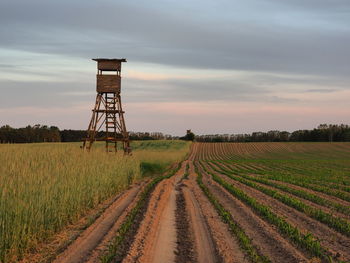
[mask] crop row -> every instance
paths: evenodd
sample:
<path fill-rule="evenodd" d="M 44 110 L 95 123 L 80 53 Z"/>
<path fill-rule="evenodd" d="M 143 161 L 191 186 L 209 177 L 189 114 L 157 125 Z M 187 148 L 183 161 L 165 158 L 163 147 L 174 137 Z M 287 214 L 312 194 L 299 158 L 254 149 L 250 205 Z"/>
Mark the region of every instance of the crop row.
<path fill-rule="evenodd" d="M 298 163 L 289 161 L 287 162 L 275 160 L 273 162 L 266 160 L 259 160 L 259 165 L 258 167 L 252 163 L 239 163 L 235 162 L 233 166 L 232 161 L 226 160 L 217 160 L 222 163 L 229 164 L 232 168 L 235 173 L 249 173 L 263 175 L 278 175 L 283 174 L 283 176 L 295 177 L 295 175 L 299 175 L 298 179 L 302 176 L 304 184 L 305 183 L 315 184 L 329 187 L 331 182 L 333 188 L 345 191 L 350 192 L 349 182 L 345 180 L 344 176 L 340 177 L 329 176 L 328 173 L 323 171 L 320 175 L 320 169 L 325 170 L 325 164 L 318 162 L 308 162 L 301 168 L 295 166 L 300 165 L 300 161 L 298 159 Z M 336 169 L 332 169 L 332 173 L 335 173 Z M 263 164 L 263 167 L 260 166 Z"/>
<path fill-rule="evenodd" d="M 323 181 L 310 176 L 304 175 L 295 177 L 295 171 L 291 167 L 285 167 L 280 171 L 271 171 L 273 170 L 265 171 L 259 171 L 252 169 L 245 169 L 240 167 L 234 166 L 236 167 L 232 167 L 232 171 L 237 174 L 242 174 L 250 173 L 262 175 L 266 178 L 274 180 L 288 183 L 292 184 L 306 188 L 332 196 L 339 198 L 346 201 L 350 201 L 350 189 L 349 187 L 333 183 L 334 180 L 329 180 L 323 179 Z M 317 185 L 314 183 L 317 182 Z M 288 170 L 292 169 L 291 171 Z M 230 162 L 224 161 L 230 163 Z M 277 167 L 274 168 L 277 169 Z"/>
<path fill-rule="evenodd" d="M 237 172 L 256 173 L 260 174 L 281 173 L 294 176 L 297 175 L 302 175 L 304 182 L 313 183 L 317 182 L 317 185 L 329 186 L 329 183 L 334 184 L 337 189 L 350 192 L 350 181 L 343 175 L 347 174 L 346 166 L 342 160 L 335 160 L 331 162 L 322 160 L 323 161 L 317 160 L 272 160 L 264 159 L 262 160 L 253 160 L 253 162 L 245 163 L 246 162 L 233 163 Z M 222 162 L 232 164 L 232 161 L 228 160 L 219 160 Z M 253 164 L 258 162 L 258 168 Z M 264 169 L 258 169 L 263 165 Z"/>
<path fill-rule="evenodd" d="M 265 194 L 274 198 L 289 206 L 294 208 L 299 211 L 304 213 L 310 217 L 315 219 L 327 225 L 337 231 L 346 235 L 350 237 L 350 223 L 342 218 L 334 216 L 319 209 L 316 209 L 304 203 L 297 199 L 296 199 L 272 189 L 270 189 L 243 178 L 239 176 L 235 176 L 229 173 L 222 171 L 217 170 L 217 168 L 210 166 L 215 170 L 220 173 L 224 174 L 230 178 L 262 192 Z"/>
<path fill-rule="evenodd" d="M 238 175 L 246 179 L 267 185 L 292 194 L 296 196 L 300 197 L 313 202 L 317 204 L 333 208 L 337 211 L 343 213 L 347 215 L 350 215 L 350 207 L 325 199 L 319 196 L 300 189 L 296 189 L 289 187 L 288 186 L 279 184 L 274 181 L 269 180 L 265 178 L 245 175 L 244 174 L 240 174 Z M 215 163 L 221 170 L 221 172 L 226 173 L 233 174 L 231 173 L 235 171 L 233 169 L 227 170 L 229 169 L 220 165 L 220 162 L 215 162 Z"/>
<path fill-rule="evenodd" d="M 329 187 L 329 183 L 335 184 L 337 188 L 345 191 L 350 191 L 349 187 L 350 183 L 346 176 L 347 174 L 344 164 L 340 161 L 333 160 L 332 162 L 326 161 L 312 160 L 305 161 L 307 160 L 282 161 L 278 162 L 276 161 L 270 162 L 265 160 L 264 163 L 274 168 L 267 173 L 279 174 L 281 172 L 290 176 L 300 175 L 303 177 L 303 181 L 308 183 L 313 184 L 321 185 Z M 279 173 L 276 168 L 281 171 Z"/>
<path fill-rule="evenodd" d="M 292 177 L 292 176 L 277 174 L 271 174 L 265 177 L 269 179 L 270 179 L 289 183 L 303 187 L 308 188 L 315 191 L 327 194 L 328 195 L 336 197 L 346 201 L 350 202 L 350 196 L 348 193 L 335 190 L 326 186 L 319 185 L 315 185 L 304 181 L 303 177 L 298 178 L 298 180 Z"/>
<path fill-rule="evenodd" d="M 279 231 L 280 232 L 287 237 L 297 245 L 307 250 L 312 255 L 317 257 L 322 258 L 331 262 L 331 259 L 328 257 L 327 252 L 320 244 L 318 240 L 310 233 L 302 234 L 297 227 L 294 226 L 289 223 L 283 218 L 274 213 L 269 207 L 260 203 L 254 198 L 248 195 L 240 189 L 228 183 L 219 176 L 213 173 L 211 173 L 203 166 L 202 166 L 206 172 L 212 176 L 213 180 L 220 184 L 223 187 L 231 194 L 248 205 L 258 214 L 266 221 L 276 226 Z"/>
<path fill-rule="evenodd" d="M 265 255 L 260 254 L 252 243 L 250 238 L 246 234 L 242 228 L 235 222 L 232 216 L 222 205 L 214 196 L 207 187 L 203 184 L 202 179 L 202 174 L 196 168 L 197 178 L 197 182 L 200 187 L 211 203 L 215 208 L 217 212 L 225 223 L 227 224 L 231 232 L 238 240 L 241 247 L 247 254 L 252 262 L 260 263 L 264 263 L 271 262 Z"/>
<path fill-rule="evenodd" d="M 186 179 L 188 179 L 189 173 L 189 163 L 187 163 L 186 166 L 183 178 Z"/>

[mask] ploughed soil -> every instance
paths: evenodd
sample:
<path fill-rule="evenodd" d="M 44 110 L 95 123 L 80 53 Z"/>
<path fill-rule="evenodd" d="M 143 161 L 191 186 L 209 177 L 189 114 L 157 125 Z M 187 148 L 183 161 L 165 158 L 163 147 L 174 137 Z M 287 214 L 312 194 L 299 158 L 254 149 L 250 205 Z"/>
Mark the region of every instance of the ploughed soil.
<path fill-rule="evenodd" d="M 211 173 L 215 173 L 227 182 L 242 190 L 249 196 L 255 198 L 258 202 L 267 206 L 275 213 L 297 228 L 303 233 L 312 233 L 319 241 L 333 259 L 346 261 L 350 259 L 350 239 L 342 234 L 265 194 L 215 171 L 205 162 L 196 161 L 206 154 L 206 148 L 196 143 L 192 146 L 188 159 L 182 162 L 177 172 L 172 177 L 166 177 L 155 185 L 147 196 L 134 221 L 130 222 L 130 229 L 125 234 L 125 238 L 119 245 L 118 253 L 108 262 L 117 262 L 130 263 L 134 262 L 157 263 L 174 262 L 178 263 L 195 262 L 206 262 L 211 263 L 232 262 L 245 263 L 252 262 L 249 252 L 244 250 L 242 245 L 226 221 L 222 219 L 217 210 L 197 183 L 198 173 L 202 175 L 202 182 L 215 199 L 227 212 L 249 239 L 254 250 L 260 255 L 266 258 L 271 262 L 283 262 L 287 263 L 302 262 L 322 262 L 322 260 L 315 258 L 303 247 L 299 247 L 286 236 L 281 234 L 276 227 L 254 211 L 249 206 L 233 196 L 220 185 L 212 179 Z M 116 235 L 140 199 L 144 198 L 143 191 L 150 182 L 149 180 L 133 186 L 113 199 L 100 215 L 84 231 L 80 231 L 68 245 L 55 252 L 55 256 L 47 257 L 42 262 L 68 263 L 85 262 L 101 262 L 102 257 L 111 252 L 110 247 L 114 244 Z M 309 205 L 313 205 L 318 208 L 330 213 L 329 208 L 315 205 L 311 202 L 305 202 Z M 216 158 L 228 158 L 218 151 L 211 154 Z M 32 262 L 28 258 L 25 262 Z M 328 198 L 333 201 L 338 200 Z"/>
<path fill-rule="evenodd" d="M 328 251 L 336 258 L 350 258 L 350 238 L 337 232 L 326 225 L 320 222 L 293 208 L 288 206 L 277 200 L 255 189 L 229 178 L 214 171 L 208 166 L 206 166 L 207 169 L 218 175 L 226 181 L 238 188 L 242 189 L 247 194 L 257 199 L 261 203 L 270 207 L 274 213 L 286 219 L 290 223 L 298 227 L 303 232 L 307 231 L 313 234 L 320 242 L 324 247 L 328 248 Z M 311 206 L 312 205 L 316 208 L 322 208 L 320 206 L 294 196 L 292 197 L 302 201 Z M 266 188 L 273 189 L 271 187 L 254 182 L 255 184 L 260 185 Z M 322 211 L 329 212 L 327 208 L 323 208 Z M 284 194 L 290 196 L 289 194 L 283 193 Z"/>

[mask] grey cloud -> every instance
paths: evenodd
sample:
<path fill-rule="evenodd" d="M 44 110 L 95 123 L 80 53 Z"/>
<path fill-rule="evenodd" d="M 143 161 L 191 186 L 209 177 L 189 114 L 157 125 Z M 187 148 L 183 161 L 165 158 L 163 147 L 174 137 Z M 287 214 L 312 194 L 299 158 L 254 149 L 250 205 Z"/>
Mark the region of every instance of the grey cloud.
<path fill-rule="evenodd" d="M 0 68 L 5 69 L 11 69 L 15 68 L 15 66 L 10 64 L 0 64 Z"/>
<path fill-rule="evenodd" d="M 167 65 L 176 69 L 181 68 L 239 70 L 250 71 L 242 76 L 213 79 L 204 75 L 201 79 L 140 80 L 129 77 L 123 80 L 123 102 L 191 102 L 224 101 L 226 106 L 238 102 L 247 102 L 248 107 L 255 103 L 298 105 L 318 106 L 293 99 L 293 94 L 303 92 L 331 92 L 335 90 L 349 89 L 350 75 L 350 30 L 349 1 L 333 0 L 258 0 L 236 1 L 227 0 L 217 1 L 206 0 L 200 1 L 116 1 L 112 0 L 90 1 L 1 0 L 0 5 L 0 52 L 6 53 L 6 49 L 34 52 L 40 54 L 56 54 L 64 57 L 64 61 L 85 59 L 88 65 L 91 57 L 127 57 L 129 69 L 137 62 L 146 62 Z M 95 86 L 94 73 L 68 72 L 63 65 L 46 68 L 39 55 L 34 58 L 39 60 L 35 68 L 22 66 L 21 57 L 12 58 L 7 55 L 7 60 L 1 58 L 0 68 L 3 79 L 14 76 L 7 73 L 22 74 L 29 79 L 52 79 L 52 81 L 10 81 L 0 80 L 0 108 L 14 108 L 20 106 L 37 106 L 48 110 L 52 107 L 71 109 L 76 104 L 88 105 L 84 116 L 74 117 L 59 115 L 53 124 L 68 123 L 74 127 L 85 127 L 94 101 Z M 134 130 L 160 127 L 183 130 L 183 116 L 173 119 L 161 112 L 146 117 L 140 112 L 133 112 L 128 110 L 128 124 L 134 120 Z M 261 129 L 257 125 L 270 128 L 277 123 L 272 113 L 264 119 L 257 109 L 249 118 L 239 114 L 235 117 L 223 115 L 217 120 L 218 128 L 233 123 L 248 125 L 244 129 Z M 206 118 L 197 116 L 186 120 L 186 126 L 194 125 L 208 127 Z M 289 120 L 293 117 L 304 118 L 295 114 L 288 119 L 282 111 L 279 122 L 299 129 L 301 124 Z M 311 115 L 302 120 L 304 126 L 317 118 L 321 121 L 325 117 Z M 15 122 L 31 122 L 24 117 L 16 116 L 7 119 Z M 46 59 L 53 62 L 58 56 Z M 32 116 L 34 122 L 43 122 Z M 250 124 L 245 124 L 248 118 Z"/>
<path fill-rule="evenodd" d="M 299 9 L 304 10 L 315 12 L 324 12 L 329 13 L 330 11 L 332 12 L 336 12 L 340 11 L 345 13 L 350 11 L 350 2 L 347 0 L 331 0 L 333 1 L 325 0 L 306 0 L 308 1 L 300 0 L 286 0 L 282 1 L 276 0 L 266 0 L 264 1 L 270 2 L 274 4 L 280 5 L 284 5 L 292 7 Z"/>
<path fill-rule="evenodd" d="M 309 85 L 321 87 L 318 89 L 309 89 L 312 90 L 343 90 L 350 89 L 348 76 L 341 77 L 339 76 L 334 76 L 326 75 L 322 76 L 316 75 L 305 75 L 301 74 L 295 75 L 287 75 L 271 74 L 267 73 L 263 74 L 258 72 L 250 75 L 251 80 L 257 83 L 261 83 L 263 85 L 273 87 L 278 87 L 285 84 L 290 85 L 297 92 L 301 91 L 295 88 L 301 85 L 305 86 Z"/>
<path fill-rule="evenodd" d="M 209 101 L 242 102 L 256 102 L 260 101 L 272 103 L 298 102 L 298 99 L 284 98 L 273 95 L 273 90 L 268 88 L 247 82 L 238 80 L 226 79 L 219 80 L 207 79 L 181 79 L 159 80 L 146 80 L 129 79 L 124 81 L 124 88 L 123 95 L 127 102 L 187 102 L 200 101 L 204 102 Z"/>
<path fill-rule="evenodd" d="M 87 89 L 94 91 L 94 83 L 91 83 L 90 89 L 81 83 L 69 82 L 64 82 L 28 81 L 24 82 L 10 81 L 0 81 L 0 92 L 3 94 L 0 98 L 0 108 L 10 108 L 34 106 L 47 107 L 69 107 L 78 103 L 85 102 L 93 102 L 95 95 L 93 92 L 86 94 Z M 73 92 L 79 92 L 83 95 L 80 96 L 68 95 Z"/>
<path fill-rule="evenodd" d="M 274 102 L 279 101 L 275 98 L 272 98 L 271 92 L 264 88 L 243 82 L 230 80 L 192 79 L 149 80 L 140 80 L 131 78 L 123 79 L 123 88 L 122 92 L 124 102 L 169 102 L 218 101 L 255 101 L 264 100 Z M 0 81 L 0 91 L 7 96 L 0 96 L 0 108 L 14 108 L 20 106 L 28 106 L 39 105 L 45 107 L 69 107 L 76 104 L 83 103 L 93 103 L 95 96 L 95 83 L 93 82 L 88 86 L 83 83 L 77 82 L 68 82 L 26 81 L 26 83 L 14 81 Z M 16 98 L 15 104 L 10 98 Z"/>
<path fill-rule="evenodd" d="M 268 96 L 265 100 L 265 102 L 270 103 L 295 103 L 300 102 L 300 100 L 295 98 L 285 98 L 277 96 Z"/>
<path fill-rule="evenodd" d="M 338 89 L 310 89 L 305 92 L 314 93 L 332 93 L 338 91 Z"/>
<path fill-rule="evenodd" d="M 251 84 L 230 80 L 220 80 L 202 79 L 198 80 L 194 79 L 181 79 L 159 80 L 143 80 L 129 79 L 124 81 L 125 93 L 129 92 L 134 100 L 141 101 L 191 101 L 230 100 L 250 100 L 254 97 L 267 91 L 260 87 L 255 86 Z"/>
<path fill-rule="evenodd" d="M 272 27 L 268 25 L 268 21 L 262 24 L 256 22 L 238 21 L 221 21 L 220 17 L 199 23 L 196 19 L 184 16 L 180 13 L 170 15 L 155 8 L 149 8 L 143 5 L 119 3 L 113 3 L 105 1 L 84 3 L 84 9 L 81 2 L 60 2 L 34 1 L 22 3 L 5 1 L 0 16 L 1 24 L 11 24 L 12 31 L 5 27 L 1 27 L 0 32 L 2 36 L 0 46 L 42 52 L 84 57 L 103 56 L 118 56 L 122 55 L 128 58 L 130 62 L 135 61 L 163 64 L 181 67 L 250 70 L 344 76 L 350 76 L 348 62 L 350 58 L 350 35 L 343 32 L 334 31 L 305 29 L 296 31 L 287 27 L 276 25 Z M 279 12 L 284 10 L 275 10 Z"/>

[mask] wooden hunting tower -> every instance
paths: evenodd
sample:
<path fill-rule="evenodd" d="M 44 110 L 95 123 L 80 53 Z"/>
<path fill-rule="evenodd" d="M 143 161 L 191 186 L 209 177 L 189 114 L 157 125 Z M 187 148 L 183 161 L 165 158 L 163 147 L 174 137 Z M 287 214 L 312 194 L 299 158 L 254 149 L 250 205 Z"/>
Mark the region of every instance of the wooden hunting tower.
<path fill-rule="evenodd" d="M 121 66 L 122 62 L 126 62 L 126 59 L 110 59 L 98 58 L 93 60 L 97 62 L 97 72 L 96 89 L 97 93 L 95 105 L 92 111 L 92 115 L 87 132 L 87 136 L 84 140 L 83 145 L 83 149 L 90 150 L 94 141 L 98 140 L 106 142 L 106 152 L 117 152 L 117 143 L 119 140 L 122 144 L 125 154 L 130 154 L 131 151 L 128 132 L 127 132 L 122 108 L 120 92 L 121 92 Z M 97 134 L 104 125 L 105 131 L 103 138 L 96 138 Z"/>

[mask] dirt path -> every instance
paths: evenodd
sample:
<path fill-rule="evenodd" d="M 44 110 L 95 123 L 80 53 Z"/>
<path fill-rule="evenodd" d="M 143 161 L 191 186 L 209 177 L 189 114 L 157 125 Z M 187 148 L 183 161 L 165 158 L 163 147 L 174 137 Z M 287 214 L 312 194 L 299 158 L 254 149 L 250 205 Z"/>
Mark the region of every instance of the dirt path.
<path fill-rule="evenodd" d="M 175 189 L 171 189 L 168 197 L 167 204 L 161 214 L 158 228 L 157 230 L 153 229 L 153 230 L 158 232 L 149 251 L 150 261 L 144 260 L 144 262 L 152 262 L 156 263 L 169 262 L 174 262 L 175 257 L 176 243 L 176 236 L 175 217 L 176 201 L 176 197 L 177 193 Z M 177 175 L 174 181 L 175 186 L 178 180 L 178 176 Z"/>
<path fill-rule="evenodd" d="M 137 233 L 134 241 L 127 255 L 123 261 L 124 263 L 133 262 L 175 262 L 176 240 L 175 214 L 176 204 L 176 195 L 177 193 L 176 186 L 184 173 L 185 163 L 183 163 L 179 171 L 173 176 L 160 182 L 156 187 L 150 198 L 149 204 L 144 218 Z"/>
<path fill-rule="evenodd" d="M 71 263 L 86 262 L 92 251 L 102 242 L 103 238 L 107 235 L 114 225 L 118 223 L 118 219 L 126 209 L 132 202 L 136 197 L 141 188 L 141 185 L 135 185 L 134 187 L 128 190 L 115 201 L 100 217 L 77 238 L 65 251 L 54 260 L 54 263 Z"/>
<path fill-rule="evenodd" d="M 204 218 L 200 209 L 197 201 L 194 196 L 193 192 L 187 187 L 183 187 L 182 189 L 184 197 L 186 201 L 186 208 L 189 213 L 190 217 L 190 222 L 193 230 L 195 245 L 195 250 L 197 254 L 197 258 L 198 262 L 216 262 L 216 250 L 209 231 Z"/>
<path fill-rule="evenodd" d="M 197 175 L 194 170 L 192 162 L 190 162 L 189 180 L 185 180 L 184 183 L 186 191 L 191 194 L 193 202 L 196 203 L 196 214 L 200 215 L 201 220 L 200 220 L 206 234 L 211 241 L 209 241 L 210 246 L 214 245 L 216 249 L 215 253 L 220 254 L 216 257 L 222 262 L 233 263 L 245 263 L 249 261 L 241 249 L 236 239 L 232 235 L 227 225 L 221 219 L 202 191 L 199 187 L 196 182 Z M 206 250 L 202 249 L 202 261 L 198 260 L 198 262 L 206 262 L 205 260 L 208 254 Z M 204 246 L 198 241 L 197 246 Z"/>
<path fill-rule="evenodd" d="M 192 174 L 189 179 L 183 179 L 188 161 L 185 161 L 178 172 L 174 176 L 159 183 L 152 194 L 147 211 L 132 245 L 123 263 L 140 262 L 150 262 L 154 263 L 173 262 L 245 262 L 245 257 L 237 244 L 232 238 L 218 216 L 208 224 L 207 219 L 208 212 L 215 215 L 215 211 L 211 210 L 203 213 L 203 207 L 210 205 L 202 196 L 200 203 L 197 198 L 201 189 L 195 189 L 193 184 L 195 182 Z M 217 226 L 213 229 L 210 227 L 214 225 L 220 225 L 221 228 Z M 222 253 L 227 260 L 223 260 Z M 231 261 L 236 256 L 237 260 Z M 182 201 L 178 202 L 179 196 Z M 219 239 L 217 235 L 221 235 Z"/>

